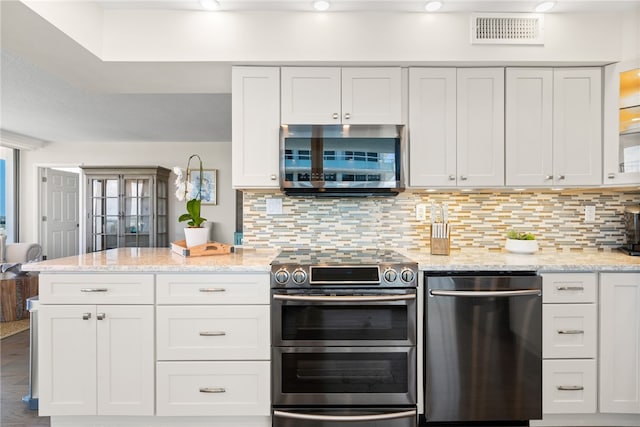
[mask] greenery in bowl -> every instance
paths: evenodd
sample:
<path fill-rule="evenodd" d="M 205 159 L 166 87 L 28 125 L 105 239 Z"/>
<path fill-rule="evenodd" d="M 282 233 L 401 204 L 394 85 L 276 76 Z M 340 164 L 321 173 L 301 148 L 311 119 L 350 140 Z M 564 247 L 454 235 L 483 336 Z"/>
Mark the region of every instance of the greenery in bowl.
<path fill-rule="evenodd" d="M 535 236 L 531 233 L 525 232 L 520 232 L 513 230 L 509 230 L 507 233 L 507 237 L 508 239 L 517 240 L 535 240 Z"/>

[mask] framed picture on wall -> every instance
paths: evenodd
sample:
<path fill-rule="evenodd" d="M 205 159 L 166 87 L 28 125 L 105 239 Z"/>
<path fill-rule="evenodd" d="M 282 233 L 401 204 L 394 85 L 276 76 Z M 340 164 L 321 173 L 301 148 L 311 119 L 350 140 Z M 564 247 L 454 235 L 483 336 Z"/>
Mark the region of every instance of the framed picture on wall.
<path fill-rule="evenodd" d="M 191 199 L 197 197 L 198 189 L 202 180 L 202 184 L 200 194 L 200 199 L 203 205 L 216 205 L 217 203 L 216 189 L 217 185 L 216 179 L 217 169 L 203 169 L 201 178 L 200 174 L 200 170 L 190 170 L 190 181 L 192 185 Z"/>

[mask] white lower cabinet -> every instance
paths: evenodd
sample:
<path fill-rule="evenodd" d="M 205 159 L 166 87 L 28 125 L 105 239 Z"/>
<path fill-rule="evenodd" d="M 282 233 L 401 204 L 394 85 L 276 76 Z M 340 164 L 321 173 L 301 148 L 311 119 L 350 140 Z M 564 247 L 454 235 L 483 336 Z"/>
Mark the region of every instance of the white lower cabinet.
<path fill-rule="evenodd" d="M 154 353 L 153 348 L 154 320 L 153 305 L 41 305 L 39 309 L 39 415 L 154 415 Z"/>
<path fill-rule="evenodd" d="M 543 411 L 547 414 L 595 413 L 597 399 L 597 386 L 596 363 L 595 359 L 570 360 L 543 360 Z"/>
<path fill-rule="evenodd" d="M 216 274 L 158 274 L 156 282 L 158 297 L 156 309 L 157 326 L 156 331 L 157 360 L 156 369 L 157 388 L 156 393 L 156 414 L 162 416 L 243 416 L 247 417 L 270 416 L 270 298 L 269 273 Z"/>
<path fill-rule="evenodd" d="M 543 273 L 543 414 L 578 414 L 597 413 L 597 339 L 598 335 L 596 298 L 597 292 L 597 273 Z"/>
<path fill-rule="evenodd" d="M 270 361 L 218 361 L 196 362 L 187 361 L 183 362 L 157 362 L 157 416 L 227 416 L 234 415 L 251 416 L 268 415 L 270 411 Z"/>
<path fill-rule="evenodd" d="M 613 413 L 640 414 L 640 273 L 600 273 L 600 412 Z M 636 424 L 640 426 L 640 415 Z"/>

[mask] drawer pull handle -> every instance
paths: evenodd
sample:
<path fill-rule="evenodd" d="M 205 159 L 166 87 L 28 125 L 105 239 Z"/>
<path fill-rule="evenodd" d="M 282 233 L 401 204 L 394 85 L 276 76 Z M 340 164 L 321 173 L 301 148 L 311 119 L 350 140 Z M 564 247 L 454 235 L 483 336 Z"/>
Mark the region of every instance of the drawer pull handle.
<path fill-rule="evenodd" d="M 224 292 L 227 290 L 223 288 L 201 288 L 200 287 L 199 292 Z"/>
<path fill-rule="evenodd" d="M 226 332 L 222 331 L 203 331 L 198 333 L 201 336 L 225 336 L 226 334 Z"/>
<path fill-rule="evenodd" d="M 558 292 L 559 291 L 583 291 L 584 289 L 584 287 L 580 286 L 561 286 L 557 287 Z"/>
<path fill-rule="evenodd" d="M 584 390 L 584 387 L 582 386 L 557 386 L 557 390 L 564 391 L 579 391 Z"/>
<path fill-rule="evenodd" d="M 109 290 L 106 288 L 83 288 L 82 287 L 81 292 L 106 292 Z"/>
<path fill-rule="evenodd" d="M 566 334 L 570 335 L 577 334 L 584 334 L 584 330 L 557 330 L 557 333 L 560 334 Z"/>
<path fill-rule="evenodd" d="M 198 390 L 202 393 L 225 393 L 226 391 L 226 389 L 221 387 L 203 387 L 205 388 L 201 388 Z"/>
<path fill-rule="evenodd" d="M 84 321 L 85 320 L 89 320 L 91 317 L 91 313 L 83 313 L 82 317 Z"/>

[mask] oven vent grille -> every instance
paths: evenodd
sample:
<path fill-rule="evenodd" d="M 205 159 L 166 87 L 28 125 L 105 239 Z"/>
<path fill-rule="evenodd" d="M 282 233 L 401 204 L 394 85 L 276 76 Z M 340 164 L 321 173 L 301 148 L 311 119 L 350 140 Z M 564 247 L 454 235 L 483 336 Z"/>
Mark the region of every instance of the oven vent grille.
<path fill-rule="evenodd" d="M 472 44 L 519 44 L 544 45 L 544 16 L 536 14 L 527 14 L 523 13 L 513 14 L 491 13 L 489 14 L 472 14 L 471 19 L 471 39 Z"/>

